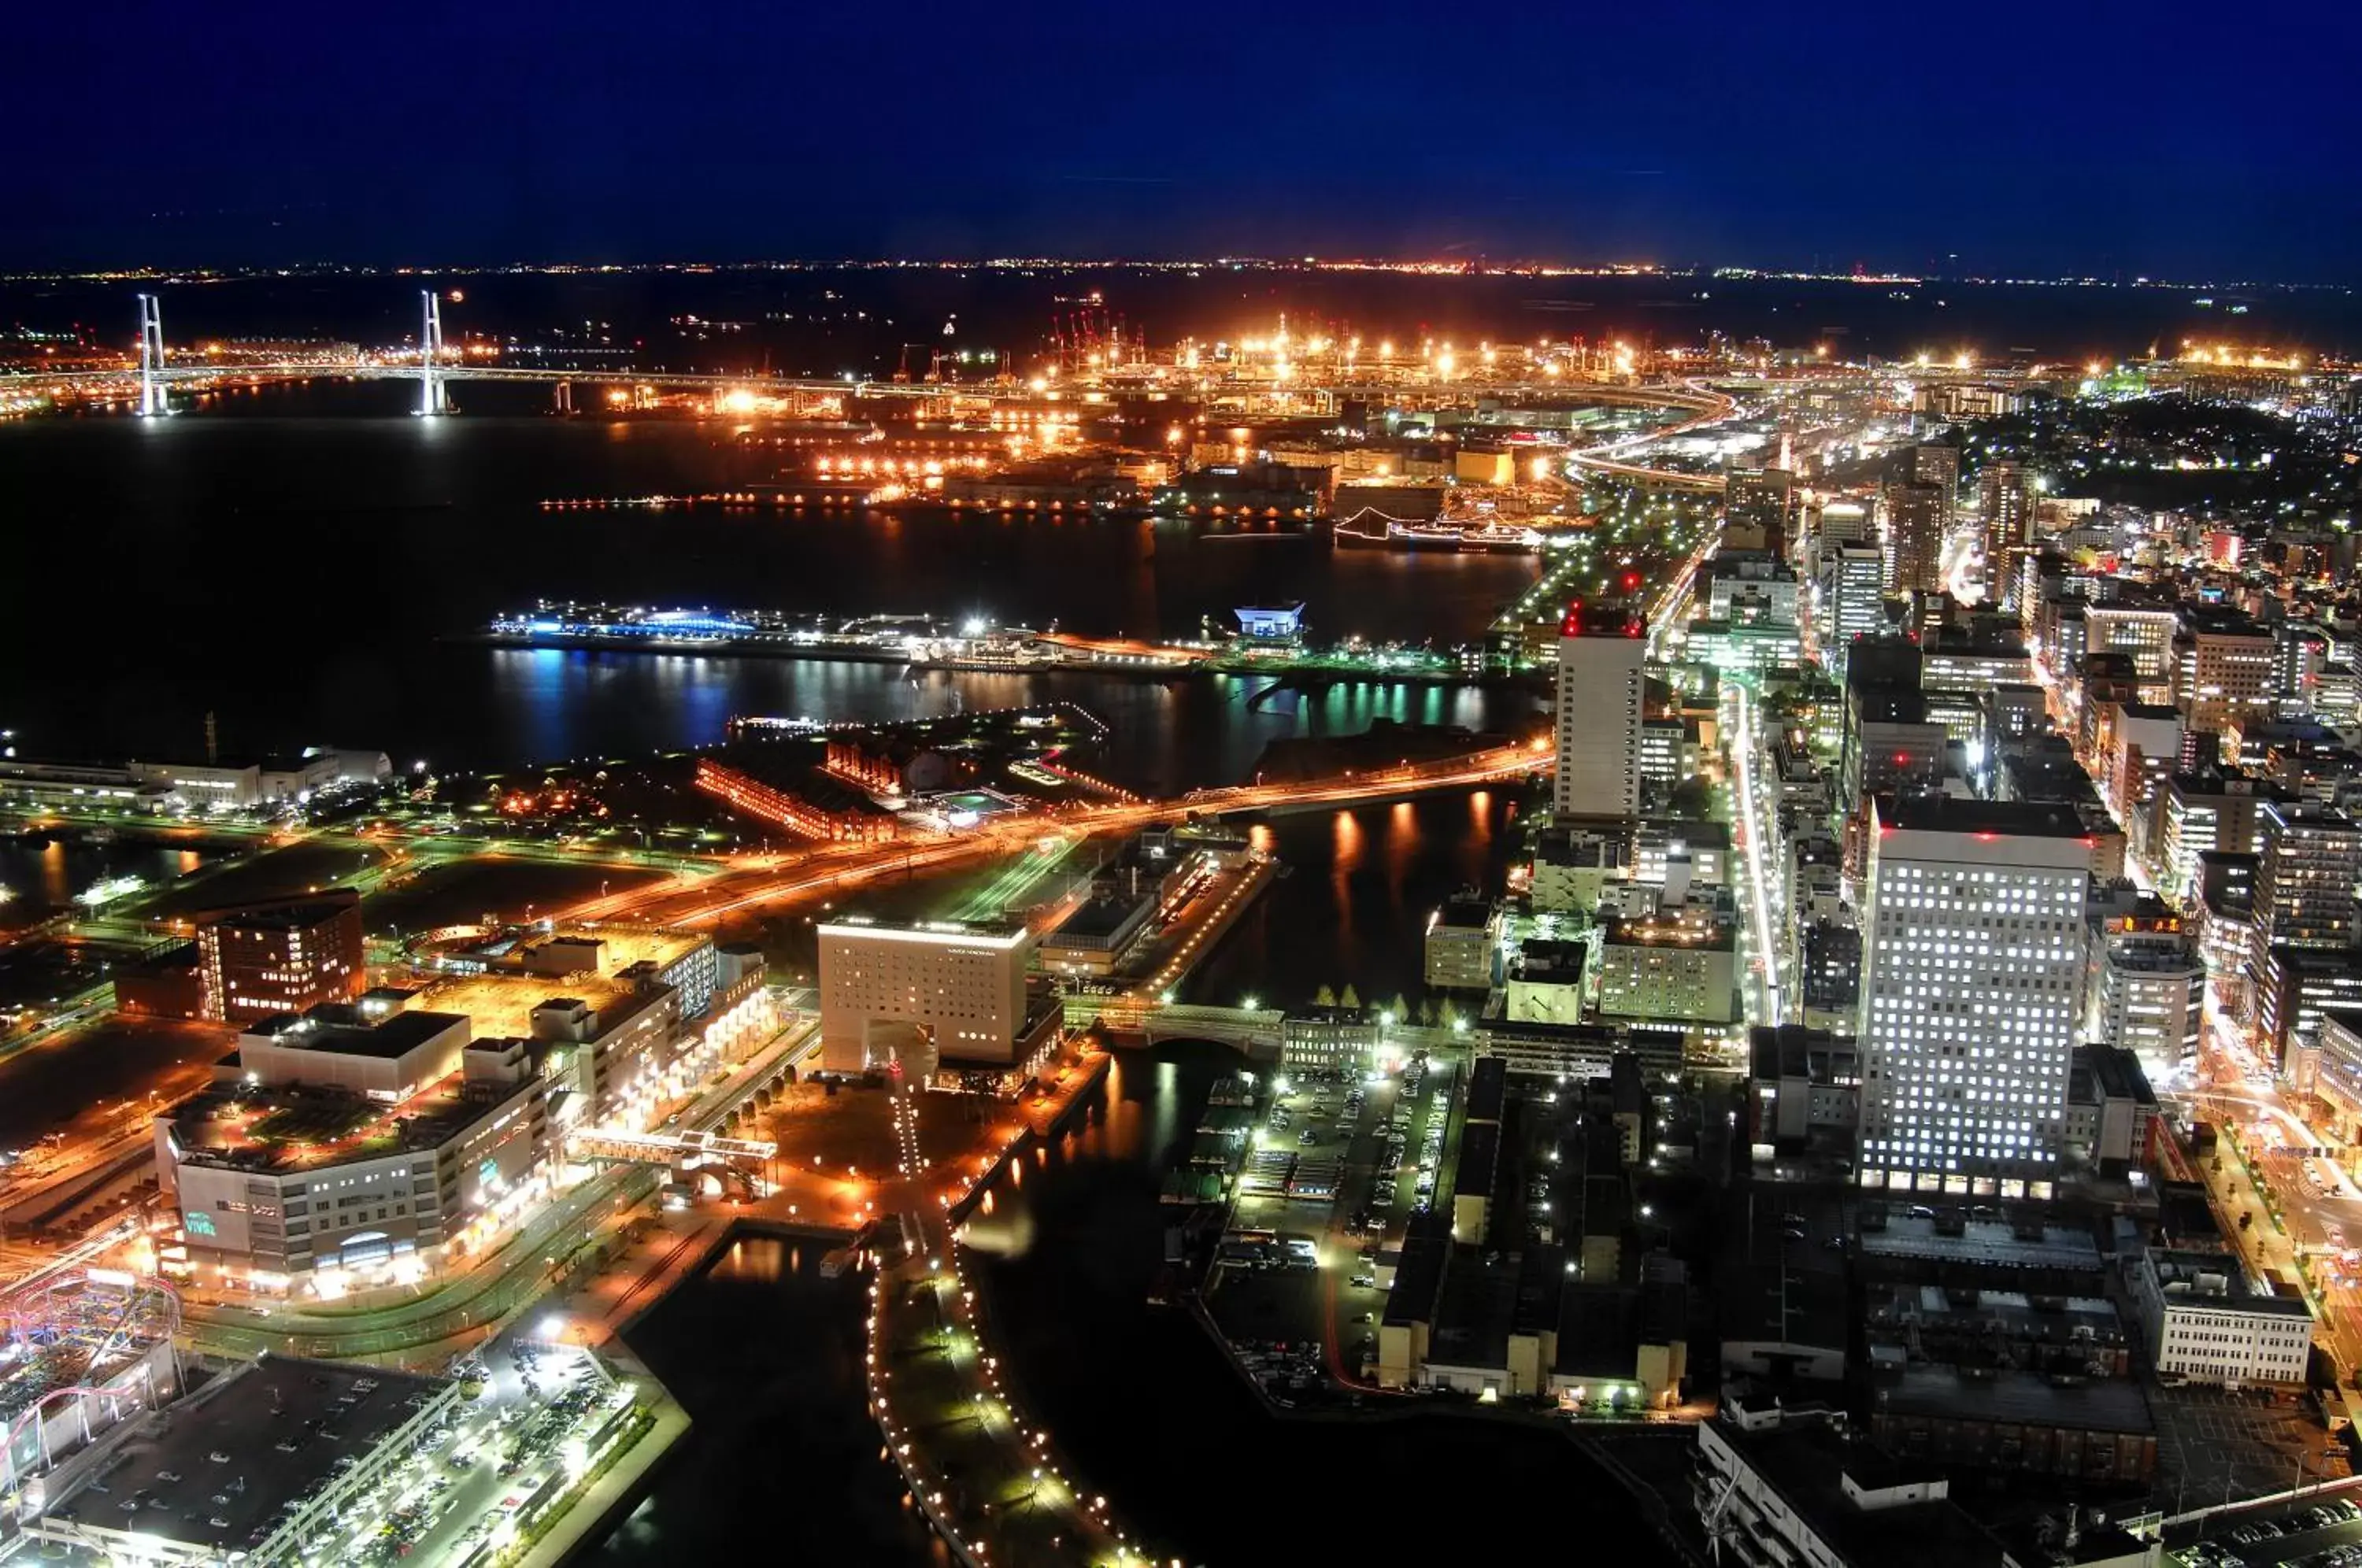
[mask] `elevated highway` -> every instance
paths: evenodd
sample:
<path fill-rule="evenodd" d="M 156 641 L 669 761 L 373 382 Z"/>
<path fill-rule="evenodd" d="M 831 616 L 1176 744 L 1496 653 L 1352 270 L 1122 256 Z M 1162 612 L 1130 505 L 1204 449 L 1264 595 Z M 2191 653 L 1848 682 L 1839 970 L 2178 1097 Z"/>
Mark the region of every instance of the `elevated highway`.
<path fill-rule="evenodd" d="M 1724 476 L 1655 468 L 1642 462 L 1624 461 L 1626 455 L 1639 452 L 1654 443 L 1714 425 L 1738 415 L 1740 407 L 1735 398 L 1693 381 L 1682 390 L 1650 389 L 1655 405 L 1690 410 L 1691 417 L 1641 436 L 1626 437 L 1569 453 L 1567 461 L 1579 470 L 1627 479 L 1652 487 L 1718 493 L 1726 488 Z"/>
<path fill-rule="evenodd" d="M 571 919 L 615 919 L 627 914 L 671 924 L 693 924 L 761 909 L 812 894 L 845 890 L 878 878 L 957 866 L 980 857 L 1022 851 L 1047 831 L 1078 834 L 1129 832 L 1196 815 L 1216 816 L 1245 812 L 1269 812 L 1396 799 L 1416 792 L 1532 776 L 1549 770 L 1554 760 L 1548 750 L 1516 745 L 1446 759 L 1296 782 L 1244 785 L 1201 790 L 1164 801 L 1115 802 L 987 826 L 962 834 L 858 845 L 830 845 L 789 864 L 725 874 L 685 887 L 677 881 L 593 899 L 566 912 Z"/>

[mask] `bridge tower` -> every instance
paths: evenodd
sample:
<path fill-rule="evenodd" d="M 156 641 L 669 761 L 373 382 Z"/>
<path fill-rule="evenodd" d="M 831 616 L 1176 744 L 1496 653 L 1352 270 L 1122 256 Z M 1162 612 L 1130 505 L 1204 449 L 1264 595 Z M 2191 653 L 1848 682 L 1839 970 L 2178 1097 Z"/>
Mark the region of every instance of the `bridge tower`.
<path fill-rule="evenodd" d="M 421 395 L 417 414 L 423 416 L 441 415 L 448 411 L 447 400 L 439 362 L 445 347 L 439 308 L 439 293 L 422 290 L 423 315 L 421 337 Z"/>
<path fill-rule="evenodd" d="M 171 412 L 163 375 L 165 359 L 160 323 L 160 305 L 159 296 L 144 293 L 138 295 L 140 337 L 138 355 L 139 389 L 138 414 L 143 417 L 165 415 Z"/>

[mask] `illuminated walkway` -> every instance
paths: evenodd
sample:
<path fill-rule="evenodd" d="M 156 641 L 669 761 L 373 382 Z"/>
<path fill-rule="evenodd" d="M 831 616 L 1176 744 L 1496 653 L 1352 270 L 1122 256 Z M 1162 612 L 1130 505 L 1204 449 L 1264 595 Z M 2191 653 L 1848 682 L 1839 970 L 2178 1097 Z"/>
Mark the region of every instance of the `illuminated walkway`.
<path fill-rule="evenodd" d="M 877 1279 L 872 1283 L 867 1366 L 871 1410 L 913 1499 L 958 1557 L 969 1564 L 1052 1564 L 1098 1568 L 1153 1560 L 1114 1518 L 1108 1498 L 1081 1490 L 1070 1476 L 1046 1430 L 1033 1424 L 1012 1400 L 1002 1378 L 955 1218 L 999 1166 L 999 1154 L 1022 1154 L 1028 1134 L 1013 1130 L 997 1152 L 976 1158 L 975 1173 L 952 1188 L 942 1186 L 948 1161 L 928 1160 L 920 1128 L 922 1112 L 949 1103 L 905 1081 L 891 1090 L 898 1179 L 881 1186 Z M 1026 1121 L 1037 1136 L 1098 1082 L 1098 1057 L 1030 1110 Z"/>

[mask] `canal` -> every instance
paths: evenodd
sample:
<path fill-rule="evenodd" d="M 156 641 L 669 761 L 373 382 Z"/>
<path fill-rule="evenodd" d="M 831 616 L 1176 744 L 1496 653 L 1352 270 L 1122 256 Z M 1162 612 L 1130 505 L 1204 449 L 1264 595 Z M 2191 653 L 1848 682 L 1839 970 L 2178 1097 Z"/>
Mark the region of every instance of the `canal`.
<path fill-rule="evenodd" d="M 1583 1545 L 1625 1565 L 1670 1561 L 1623 1490 L 1560 1430 L 1426 1409 L 1357 1420 L 1280 1420 L 1264 1408 L 1188 1316 L 1146 1302 L 1170 1212 L 1157 1202 L 1162 1168 L 1186 1139 L 1215 1077 L 1240 1065 L 1225 1047 L 1183 1044 L 1120 1056 L 1083 1121 L 1010 1172 L 970 1228 L 996 1338 L 1026 1411 L 1053 1432 L 1085 1492 L 1109 1495 L 1120 1518 L 1193 1562 L 1401 1562 L 1410 1543 L 1429 1542 L 1479 1562 L 1538 1561 Z M 865 1281 L 818 1277 L 818 1246 L 747 1237 L 657 1308 L 627 1338 L 697 1421 L 647 1496 L 589 1560 L 615 1566 L 704 1560 L 756 1540 L 784 1559 L 919 1565 L 946 1561 L 908 1509 L 863 1408 L 860 1321 Z"/>

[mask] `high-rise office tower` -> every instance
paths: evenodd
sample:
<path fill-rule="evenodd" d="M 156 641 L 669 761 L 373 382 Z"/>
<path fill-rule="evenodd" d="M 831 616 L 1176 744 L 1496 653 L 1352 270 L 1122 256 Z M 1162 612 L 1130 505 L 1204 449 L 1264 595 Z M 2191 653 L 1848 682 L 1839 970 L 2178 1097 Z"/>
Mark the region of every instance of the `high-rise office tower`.
<path fill-rule="evenodd" d="M 1939 588 L 1945 530 L 1948 514 L 1944 488 L 1932 483 L 1890 483 L 1881 493 L 1881 506 L 1884 526 L 1888 589 L 1898 595 Z"/>
<path fill-rule="evenodd" d="M 1792 505 L 1793 476 L 1783 469 L 1733 470 L 1726 480 L 1726 544 L 1737 547 L 1767 550 L 1776 561 L 1784 560 L 1790 534 L 1788 520 Z"/>
<path fill-rule="evenodd" d="M 2261 805 L 2257 813 L 2260 861 L 2256 886 L 2256 919 L 2265 940 L 2308 947 L 2343 947 L 2352 944 L 2356 933 L 2356 886 L 2362 878 L 2362 826 L 2342 812 L 2326 806 L 2273 801 Z"/>
<path fill-rule="evenodd" d="M 1882 552 L 1871 546 L 1844 545 L 1832 551 L 1823 563 L 1820 629 L 1825 662 L 1840 671 L 1855 637 L 1880 634 L 1886 626 L 1883 606 L 1885 561 Z"/>
<path fill-rule="evenodd" d="M 1859 1170 L 1864 1187 L 2047 1197 L 2060 1154 L 2075 1028 L 2085 978 L 2090 844 L 2078 813 L 2064 807 L 1926 795 L 1877 802 L 1865 878 L 1865 967 L 1857 1023 L 1864 1066 Z"/>
<path fill-rule="evenodd" d="M 1639 809 L 1645 625 L 1637 612 L 1619 607 L 1586 607 L 1579 604 L 1570 610 L 1562 623 L 1558 658 L 1554 810 L 1559 816 L 1636 816 Z"/>
<path fill-rule="evenodd" d="M 1997 605 L 2008 600 L 2016 590 L 2017 566 L 2032 545 L 2032 514 L 2023 467 L 2016 459 L 1998 458 L 1986 463 L 1980 475 L 1980 514 L 1984 562 L 1984 602 Z"/>
<path fill-rule="evenodd" d="M 1987 463 L 1980 474 L 1980 516 L 1985 529 L 1989 546 L 1997 547 L 2031 546 L 2032 511 L 2028 503 L 2027 487 L 2022 465 L 2015 459 L 1997 458 Z"/>
<path fill-rule="evenodd" d="M 1915 446 L 1898 455 L 1899 460 L 1895 475 L 1902 482 L 1934 485 L 1941 491 L 1941 506 L 1948 519 L 1959 498 L 1959 454 L 1958 447 L 1933 443 Z"/>

